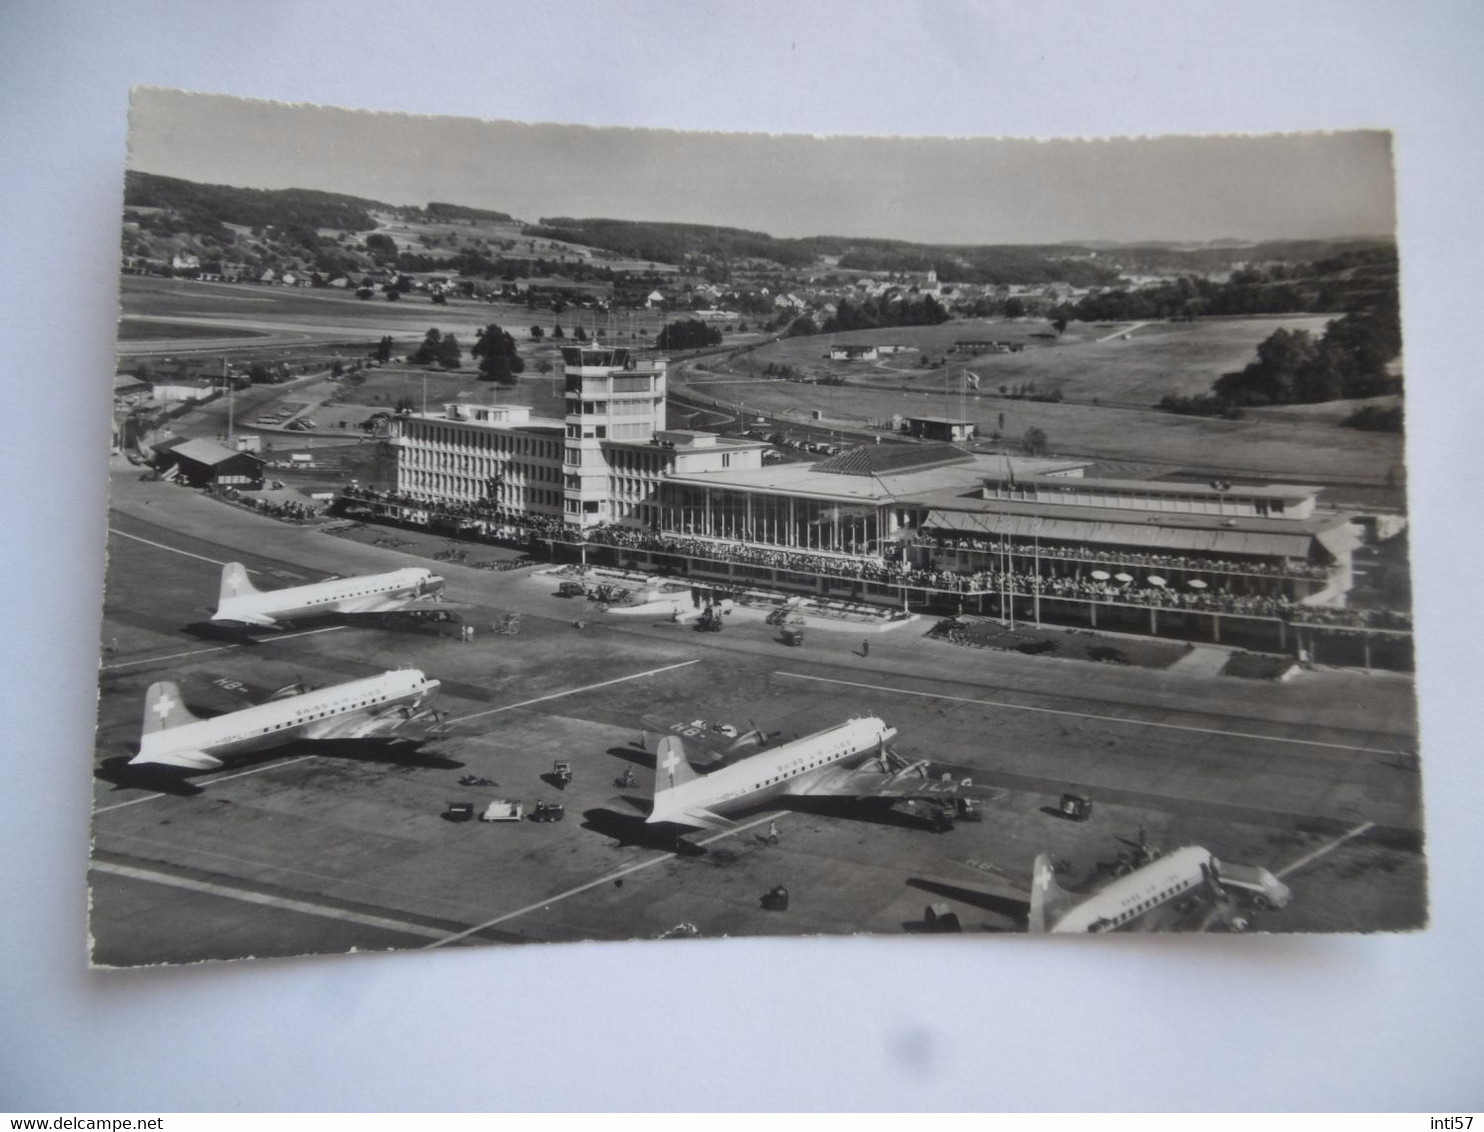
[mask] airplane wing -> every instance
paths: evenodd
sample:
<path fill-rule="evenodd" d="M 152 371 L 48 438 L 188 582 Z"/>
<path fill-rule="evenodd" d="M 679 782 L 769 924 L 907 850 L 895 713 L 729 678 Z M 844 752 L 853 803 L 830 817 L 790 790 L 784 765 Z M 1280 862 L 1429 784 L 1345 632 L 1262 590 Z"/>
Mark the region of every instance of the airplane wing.
<path fill-rule="evenodd" d="M 801 796 L 875 798 L 898 800 L 914 798 L 951 798 L 964 791 L 969 782 L 945 772 L 936 776 L 931 774 L 926 760 L 911 762 L 883 747 L 876 756 L 856 767 L 831 766 L 816 775 L 798 778 L 788 793 Z"/>
<path fill-rule="evenodd" d="M 254 706 L 300 694 L 309 689 L 302 682 L 297 681 L 275 688 L 250 683 L 229 675 L 206 673 L 211 687 Z"/>
<path fill-rule="evenodd" d="M 464 607 L 458 604 L 441 601 L 427 601 L 418 596 L 395 596 L 388 594 L 373 594 L 356 601 L 344 601 L 340 603 L 340 614 L 367 614 L 413 612 L 425 610 L 454 609 Z"/>
<path fill-rule="evenodd" d="M 641 717 L 645 732 L 661 736 L 669 734 L 682 738 L 690 762 L 711 769 L 728 764 L 753 753 L 765 745 L 770 736 L 765 736 L 759 729 L 743 730 L 732 724 L 698 719 L 687 721 L 651 714 Z"/>
<path fill-rule="evenodd" d="M 202 771 L 214 770 L 224 765 L 221 760 L 203 751 L 195 749 L 177 749 L 151 756 L 148 761 L 153 764 L 167 765 L 189 770 Z"/>
<path fill-rule="evenodd" d="M 228 617 L 213 617 L 212 621 L 216 624 L 249 626 L 262 628 L 281 629 L 282 627 L 278 621 L 265 615 L 250 613 L 243 613 Z"/>
<path fill-rule="evenodd" d="M 321 729 L 314 730 L 312 738 L 320 739 L 372 738 L 388 735 L 410 725 L 433 727 L 441 721 L 441 715 L 430 708 L 418 708 L 411 704 L 400 704 L 370 716 L 357 714 L 346 715 L 327 721 Z"/>
<path fill-rule="evenodd" d="M 691 825 L 718 832 L 725 832 L 736 828 L 736 823 L 704 807 L 693 807 L 681 811 L 674 816 L 674 820 L 678 823 Z M 666 820 L 672 820 L 667 816 Z"/>

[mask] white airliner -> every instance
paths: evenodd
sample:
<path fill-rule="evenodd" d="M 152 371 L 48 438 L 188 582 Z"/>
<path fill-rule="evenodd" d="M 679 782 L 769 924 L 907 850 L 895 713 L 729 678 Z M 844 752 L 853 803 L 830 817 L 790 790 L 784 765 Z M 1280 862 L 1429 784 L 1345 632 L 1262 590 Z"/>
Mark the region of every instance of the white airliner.
<path fill-rule="evenodd" d="M 894 799 L 951 798 L 963 785 L 955 780 L 928 778 L 925 762 L 908 763 L 885 747 L 897 732 L 875 716 L 855 719 L 756 754 L 702 776 L 691 767 L 679 735 L 667 734 L 657 744 L 653 809 L 647 821 L 721 830 L 733 827 L 722 813 L 754 807 L 771 799 L 786 796 L 872 797 Z M 876 756 L 853 768 L 843 765 L 848 759 L 874 751 Z"/>
<path fill-rule="evenodd" d="M 425 568 L 405 568 L 383 574 L 343 578 L 271 591 L 259 591 L 251 582 L 243 565 L 234 562 L 225 564 L 222 572 L 218 608 L 212 616 L 213 621 L 277 628 L 280 622 L 304 617 L 334 614 L 362 614 L 404 611 L 423 599 L 443 590 L 444 580 Z"/>
<path fill-rule="evenodd" d="M 1118 931 L 1154 909 L 1188 893 L 1202 891 L 1219 894 L 1219 862 L 1204 848 L 1191 846 L 1177 849 L 1117 879 L 1084 900 L 1062 889 L 1056 882 L 1049 855 L 1038 855 L 1033 868 L 1028 926 L 1032 933 L 1073 933 Z"/>
<path fill-rule="evenodd" d="M 440 681 L 429 679 L 418 669 L 406 669 L 293 695 L 204 720 L 185 708 L 177 684 L 166 681 L 152 684 L 146 694 L 140 748 L 129 764 L 159 764 L 193 770 L 210 770 L 221 766 L 225 756 L 274 747 L 294 740 L 361 738 L 382 734 L 425 714 L 419 711 L 424 701 L 436 693 Z"/>

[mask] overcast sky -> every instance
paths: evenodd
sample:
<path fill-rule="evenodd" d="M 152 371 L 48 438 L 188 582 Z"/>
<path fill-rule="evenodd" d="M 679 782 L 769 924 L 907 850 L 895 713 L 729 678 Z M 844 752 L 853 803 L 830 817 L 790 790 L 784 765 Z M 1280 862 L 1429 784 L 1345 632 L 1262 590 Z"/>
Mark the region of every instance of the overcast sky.
<path fill-rule="evenodd" d="M 544 216 L 604 217 L 727 225 L 783 236 L 832 235 L 885 237 L 939 243 L 1017 243 L 1092 240 L 1266 239 L 1391 234 L 1395 204 L 1390 135 L 1383 132 L 1094 140 L 883 138 L 679 132 L 408 116 L 139 89 L 131 105 L 129 168 L 211 183 L 263 188 L 308 188 L 346 193 L 394 204 L 424 204 L 431 200 L 495 209 L 532 221 Z"/>

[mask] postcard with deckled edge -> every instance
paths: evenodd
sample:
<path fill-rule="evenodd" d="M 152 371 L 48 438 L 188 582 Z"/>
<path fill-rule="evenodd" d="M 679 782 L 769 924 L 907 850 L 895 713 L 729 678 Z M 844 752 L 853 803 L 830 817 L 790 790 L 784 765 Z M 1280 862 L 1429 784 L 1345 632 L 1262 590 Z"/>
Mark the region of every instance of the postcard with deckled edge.
<path fill-rule="evenodd" d="M 90 962 L 102 967 L 512 943 L 850 934 L 1403 931 L 1427 922 L 1411 613 L 1393 152 L 1387 132 L 1079 140 L 739 135 L 416 117 L 139 88 L 133 96 L 122 208 L 119 324 L 90 873 Z"/>

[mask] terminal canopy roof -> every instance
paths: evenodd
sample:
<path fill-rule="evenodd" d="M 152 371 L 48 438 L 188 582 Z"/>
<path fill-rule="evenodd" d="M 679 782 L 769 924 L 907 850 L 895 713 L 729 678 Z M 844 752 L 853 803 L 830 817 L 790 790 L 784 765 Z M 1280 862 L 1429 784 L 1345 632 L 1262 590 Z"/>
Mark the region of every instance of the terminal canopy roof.
<path fill-rule="evenodd" d="M 922 525 L 923 529 L 941 531 L 952 535 L 1006 537 L 1029 540 L 1037 537 L 1052 543 L 1093 544 L 1167 551 L 1194 551 L 1220 554 L 1309 559 L 1314 539 L 1312 533 L 1278 533 L 1132 523 L 1054 518 L 1017 514 L 932 510 Z"/>

